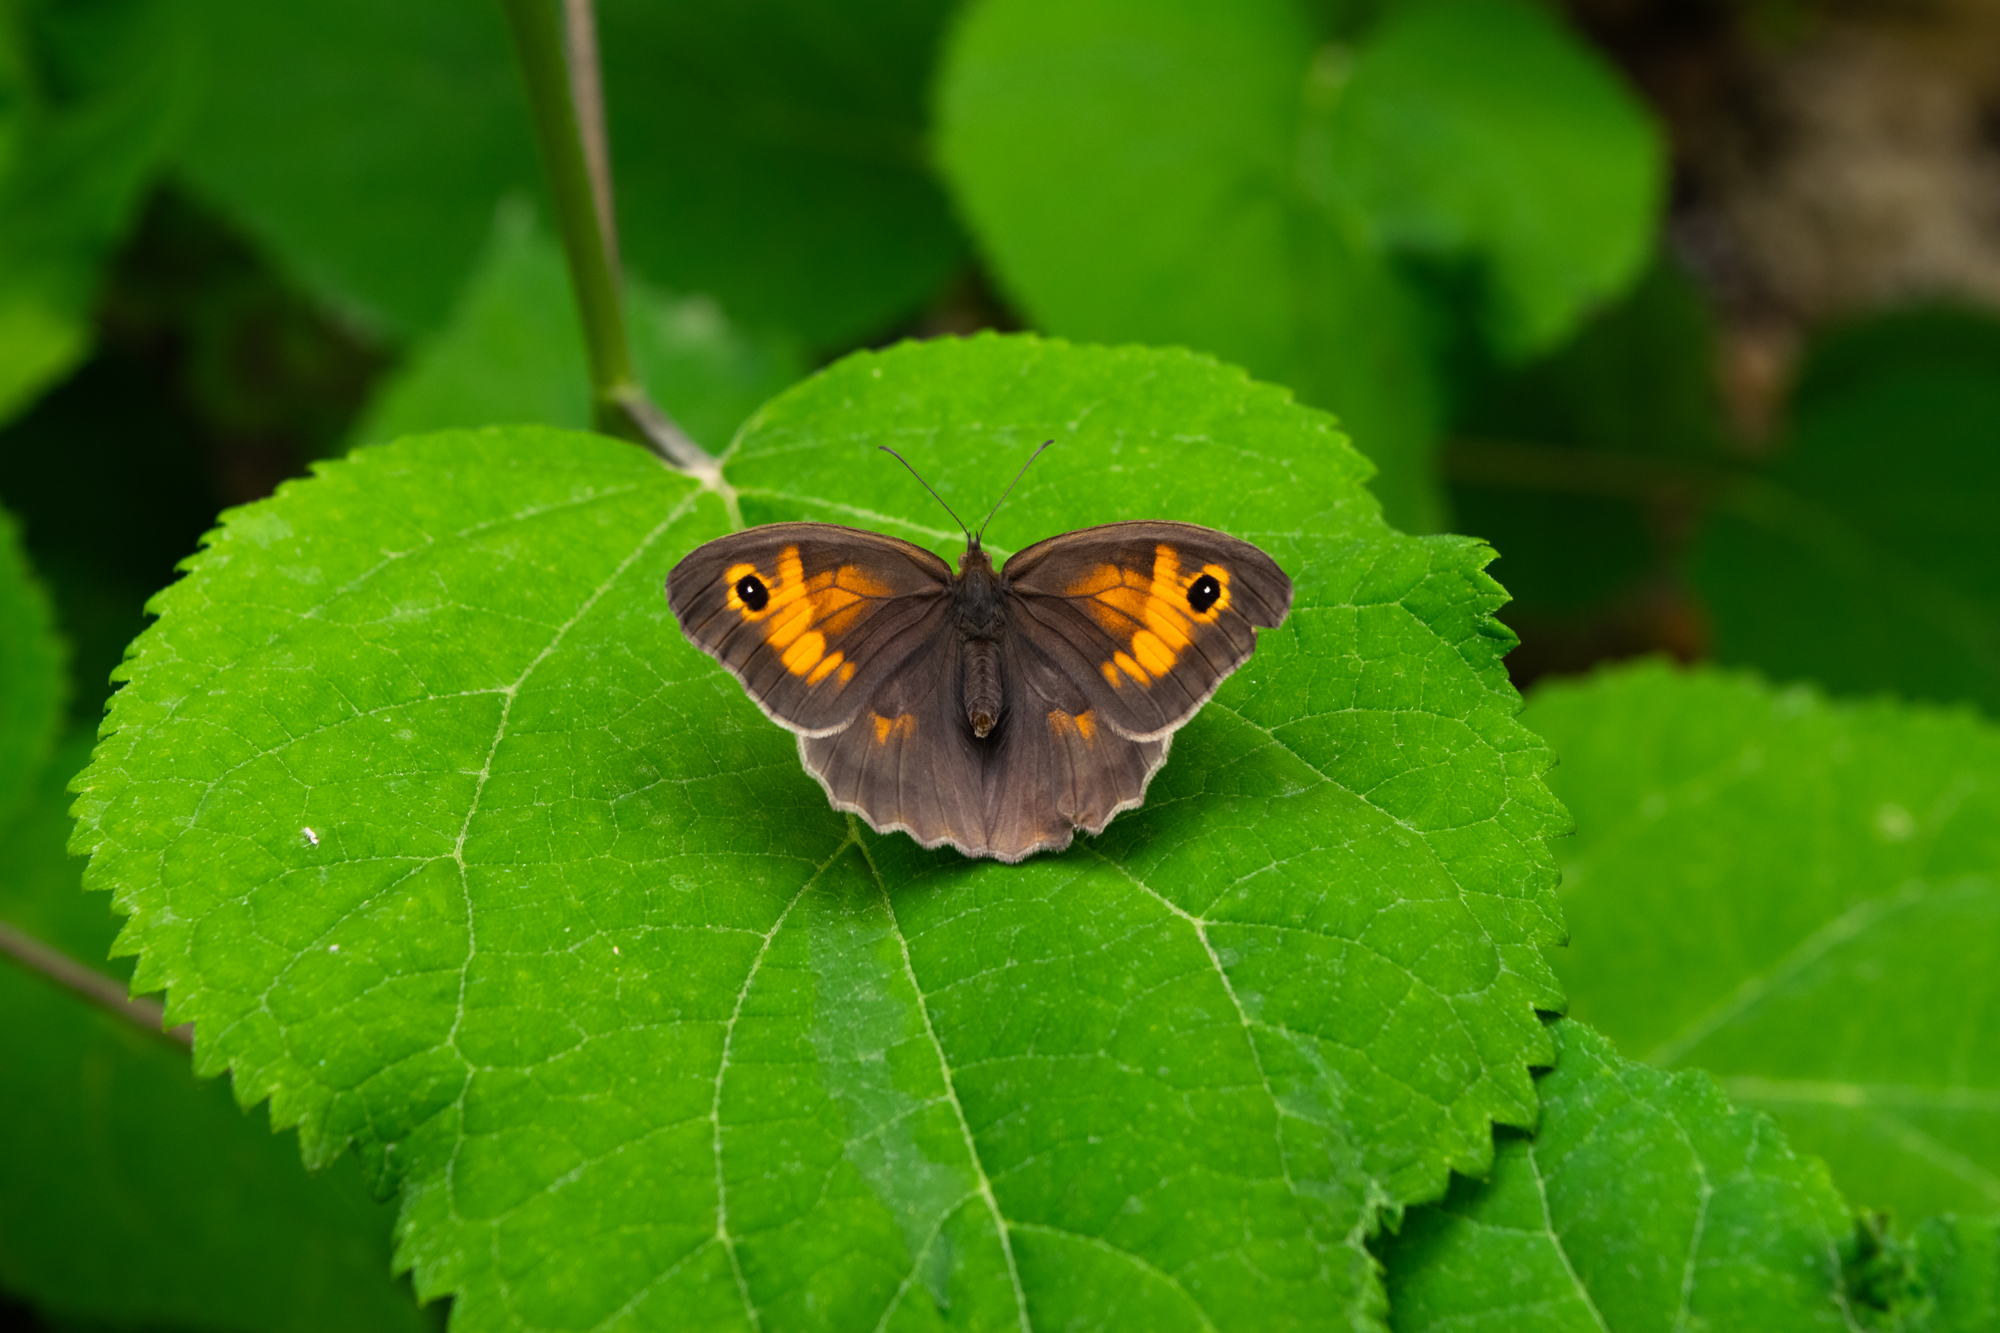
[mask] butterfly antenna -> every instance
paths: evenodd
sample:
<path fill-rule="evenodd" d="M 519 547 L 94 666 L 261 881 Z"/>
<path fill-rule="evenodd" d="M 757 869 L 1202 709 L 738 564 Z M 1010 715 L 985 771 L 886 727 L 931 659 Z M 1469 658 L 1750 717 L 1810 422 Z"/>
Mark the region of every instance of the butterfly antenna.
<path fill-rule="evenodd" d="M 977 540 L 944 500 L 902 455 L 887 446 L 878 446 L 882 451 L 890 454 L 900 462 L 933 496 L 967 536 L 969 541 L 976 546 Z"/>
<path fill-rule="evenodd" d="M 982 522 L 977 534 L 973 535 L 973 542 L 976 547 L 983 536 L 984 530 L 1021 478 L 1041 453 L 1053 444 L 1053 440 L 1047 440 L 1030 457 Z"/>

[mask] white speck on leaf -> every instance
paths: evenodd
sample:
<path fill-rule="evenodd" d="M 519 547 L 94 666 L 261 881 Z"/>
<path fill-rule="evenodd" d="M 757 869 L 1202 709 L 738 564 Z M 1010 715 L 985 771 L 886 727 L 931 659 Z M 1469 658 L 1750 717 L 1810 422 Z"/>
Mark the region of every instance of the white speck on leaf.
<path fill-rule="evenodd" d="M 1891 802 L 1880 806 L 1875 813 L 1875 827 L 1884 839 L 1894 842 L 1906 841 L 1916 833 L 1916 821 L 1910 812 L 1899 804 Z"/>
<path fill-rule="evenodd" d="M 304 827 L 302 830 L 303 835 L 313 847 L 319 846 L 319 839 L 316 833 L 309 827 Z"/>

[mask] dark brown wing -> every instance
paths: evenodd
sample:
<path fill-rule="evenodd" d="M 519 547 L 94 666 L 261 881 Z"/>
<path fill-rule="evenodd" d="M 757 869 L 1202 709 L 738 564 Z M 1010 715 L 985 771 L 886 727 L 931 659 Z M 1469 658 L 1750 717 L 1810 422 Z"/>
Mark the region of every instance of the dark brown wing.
<path fill-rule="evenodd" d="M 1163 740 L 1185 723 L 1255 648 L 1255 629 L 1281 625 L 1292 603 L 1291 581 L 1272 559 L 1248 542 L 1196 525 L 1157 520 L 1104 525 L 1052 538 L 1015 554 L 1001 572 L 1009 591 L 1010 631 L 1027 641 L 1083 690 L 1102 727 L 1139 741 Z"/>
<path fill-rule="evenodd" d="M 1104 725 L 1088 694 L 1055 659 L 1043 654 L 1035 642 L 1016 635 L 1008 641 L 1005 659 L 1008 705 L 986 775 L 986 853 L 1013 862 L 1039 850 L 1061 850 L 1069 845 L 1076 830 L 1100 834 L 1116 814 L 1141 804 L 1149 781 L 1166 759 L 1172 735 L 1152 740 L 1134 740 Z"/>
<path fill-rule="evenodd" d="M 861 814 L 878 832 L 905 831 L 927 848 L 949 843 L 969 855 L 985 855 L 984 770 L 992 741 L 974 739 L 960 703 L 960 639 L 947 627 L 935 651 L 908 658 L 904 668 L 886 681 L 850 725 L 830 735 L 801 735 L 798 746 L 804 767 L 820 781 L 836 809 Z"/>
<path fill-rule="evenodd" d="M 1168 740 L 1134 741 L 1101 726 L 1083 691 L 1031 645 L 1012 638 L 1003 646 L 1005 703 L 1000 723 L 985 740 L 973 737 L 960 694 L 960 640 L 949 633 L 939 652 L 912 659 L 847 728 L 831 735 L 800 737 L 801 761 L 823 784 L 835 808 L 860 814 L 878 831 L 905 831 L 927 848 L 950 844 L 964 854 L 1016 862 L 1035 852 L 1067 848 L 1077 828 L 1098 834 L 1117 812 L 1137 805 L 1167 752 Z"/>
<path fill-rule="evenodd" d="M 686 637 L 732 672 L 769 717 L 801 735 L 822 735 L 843 729 L 911 656 L 941 635 L 949 639 L 952 577 L 949 567 L 933 553 L 895 538 L 827 523 L 781 523 L 754 528 L 708 542 L 685 557 L 669 575 L 665 591 Z"/>

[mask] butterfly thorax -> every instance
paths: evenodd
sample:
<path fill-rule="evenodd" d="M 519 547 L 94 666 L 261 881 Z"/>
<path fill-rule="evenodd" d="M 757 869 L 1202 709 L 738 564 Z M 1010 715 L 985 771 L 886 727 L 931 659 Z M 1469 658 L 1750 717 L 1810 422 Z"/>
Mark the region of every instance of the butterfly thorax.
<path fill-rule="evenodd" d="M 966 720 L 976 738 L 984 739 L 1001 720 L 1003 697 L 1000 641 L 1005 633 L 1006 621 L 1003 603 L 1004 585 L 989 558 L 975 540 L 961 558 L 953 592 L 957 631 L 961 643 L 959 687 Z"/>

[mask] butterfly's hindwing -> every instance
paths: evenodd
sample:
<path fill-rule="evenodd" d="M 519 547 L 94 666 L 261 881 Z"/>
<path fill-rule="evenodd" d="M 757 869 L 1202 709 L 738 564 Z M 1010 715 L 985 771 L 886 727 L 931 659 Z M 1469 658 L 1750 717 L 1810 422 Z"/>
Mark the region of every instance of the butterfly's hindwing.
<path fill-rule="evenodd" d="M 886 682 L 846 728 L 828 735 L 800 737 L 801 762 L 821 782 L 835 808 L 861 815 L 878 831 L 904 830 L 928 848 L 950 843 L 968 854 L 995 854 L 985 849 L 984 779 L 991 746 L 972 737 L 959 702 L 960 642 L 948 631 L 933 651 L 914 658 Z"/>
<path fill-rule="evenodd" d="M 842 732 L 800 739 L 801 761 L 821 782 L 836 808 L 861 814 L 878 831 L 905 831 L 927 848 L 950 844 L 965 854 L 1016 861 L 1036 852 L 1067 847 L 1078 829 L 1095 835 L 1120 811 L 1137 805 L 1168 750 L 1167 740 L 1135 741 L 1101 726 L 1084 693 L 1030 643 L 1011 639 L 1002 651 L 1006 705 L 999 725 L 985 741 L 971 735 L 959 692 L 962 646 L 954 635 L 933 663 L 911 661 Z"/>

